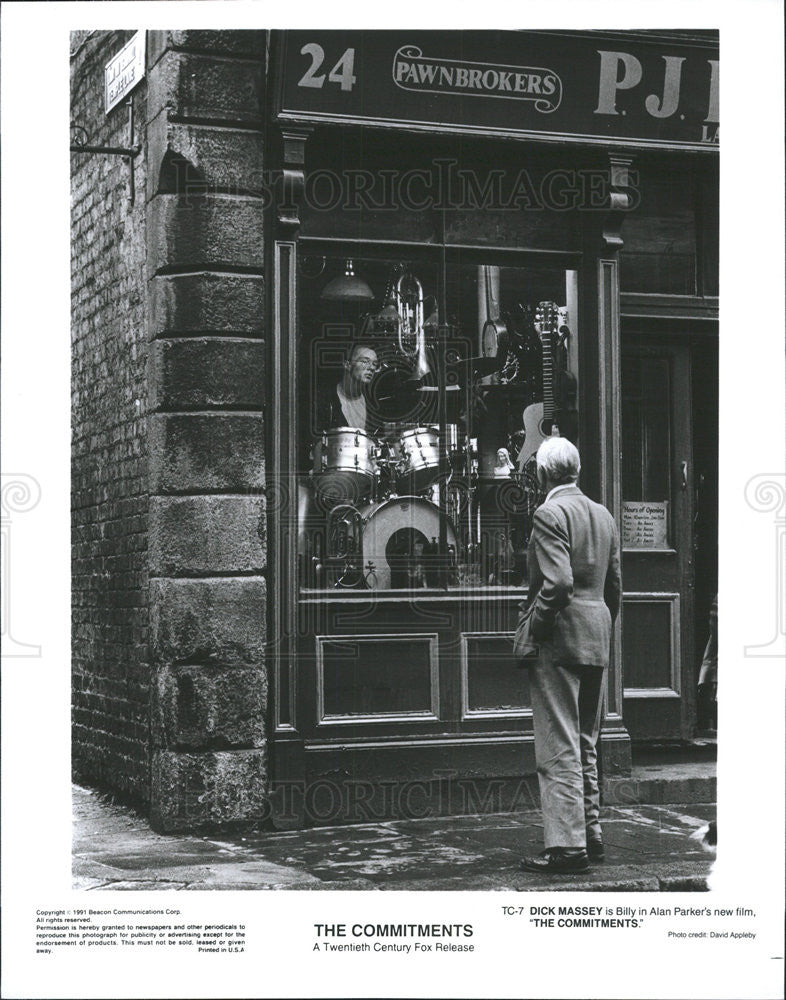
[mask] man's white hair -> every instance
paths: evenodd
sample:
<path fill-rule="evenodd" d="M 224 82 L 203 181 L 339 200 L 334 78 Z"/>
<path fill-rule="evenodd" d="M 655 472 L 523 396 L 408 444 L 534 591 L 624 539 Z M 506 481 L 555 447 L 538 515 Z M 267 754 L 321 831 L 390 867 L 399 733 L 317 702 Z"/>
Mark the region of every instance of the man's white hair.
<path fill-rule="evenodd" d="M 540 446 L 536 454 L 536 464 L 552 482 L 559 483 L 576 482 L 580 471 L 580 459 L 578 449 L 565 437 L 548 437 Z"/>

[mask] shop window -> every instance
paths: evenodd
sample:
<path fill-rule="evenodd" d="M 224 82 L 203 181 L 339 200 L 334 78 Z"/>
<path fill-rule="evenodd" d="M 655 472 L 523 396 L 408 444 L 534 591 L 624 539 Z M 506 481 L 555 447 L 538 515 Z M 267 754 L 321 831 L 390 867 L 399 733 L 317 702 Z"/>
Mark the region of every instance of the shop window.
<path fill-rule="evenodd" d="M 298 265 L 298 415 L 299 467 L 298 552 L 301 589 L 310 591 L 464 589 L 520 586 L 526 581 L 526 552 L 532 516 L 540 501 L 533 455 L 543 437 L 556 432 L 577 440 L 576 272 L 557 269 L 505 266 L 475 257 L 368 258 L 346 258 L 302 253 Z"/>

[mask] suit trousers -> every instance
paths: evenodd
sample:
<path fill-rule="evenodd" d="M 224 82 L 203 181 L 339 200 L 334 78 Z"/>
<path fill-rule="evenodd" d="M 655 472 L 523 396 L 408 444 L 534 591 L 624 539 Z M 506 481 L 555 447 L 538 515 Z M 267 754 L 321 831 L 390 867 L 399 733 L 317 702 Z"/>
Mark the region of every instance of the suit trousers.
<path fill-rule="evenodd" d="M 596 744 L 601 724 L 606 669 L 599 666 L 564 666 L 554 662 L 553 645 L 545 641 L 540 648 L 540 655 L 530 668 L 530 680 L 534 727 L 535 753 L 541 799 L 545 847 L 585 848 L 587 831 L 600 837 L 599 798 Z"/>

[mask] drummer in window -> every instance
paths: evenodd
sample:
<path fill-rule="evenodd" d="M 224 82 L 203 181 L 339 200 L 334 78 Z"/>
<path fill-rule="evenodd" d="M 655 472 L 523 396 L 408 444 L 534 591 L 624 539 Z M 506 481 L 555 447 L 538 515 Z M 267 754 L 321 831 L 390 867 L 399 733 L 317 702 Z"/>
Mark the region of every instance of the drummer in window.
<path fill-rule="evenodd" d="M 341 379 L 320 395 L 318 402 L 316 426 L 320 432 L 341 426 L 357 428 L 374 434 L 379 428 L 379 418 L 369 406 L 369 392 L 372 380 L 380 368 L 377 352 L 367 344 L 357 343 L 349 347 Z"/>

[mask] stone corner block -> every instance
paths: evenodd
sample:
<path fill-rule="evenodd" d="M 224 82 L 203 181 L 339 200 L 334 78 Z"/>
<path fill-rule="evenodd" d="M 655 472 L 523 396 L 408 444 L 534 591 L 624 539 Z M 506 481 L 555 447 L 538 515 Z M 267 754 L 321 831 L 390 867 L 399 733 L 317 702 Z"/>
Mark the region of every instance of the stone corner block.
<path fill-rule="evenodd" d="M 213 120 L 253 124 L 261 124 L 263 99 L 263 65 L 261 60 L 242 57 L 228 60 L 222 52 L 195 52 L 169 48 L 156 62 L 155 69 L 150 75 L 149 88 L 152 118 L 163 107 L 180 116 L 196 118 L 203 122 Z"/>
<path fill-rule="evenodd" d="M 148 273 L 150 277 L 165 268 L 172 270 L 198 267 L 200 271 L 227 268 L 244 268 L 262 273 L 264 262 L 264 244 L 263 231 L 265 207 L 264 199 L 197 194 L 191 196 L 173 193 L 157 194 L 148 204 L 147 218 Z"/>
<path fill-rule="evenodd" d="M 151 825 L 157 830 L 167 833 L 236 824 L 248 824 L 266 820 L 268 813 L 268 787 L 265 750 L 260 749 L 240 751 L 218 751 L 207 753 L 182 753 L 171 751 L 159 751 L 154 754 L 152 764 Z"/>
<path fill-rule="evenodd" d="M 263 341 L 249 339 L 208 337 L 170 340 L 161 338 L 152 343 L 149 355 L 149 373 L 151 408 L 173 411 L 180 410 L 205 410 L 213 408 L 228 408 L 244 410 L 261 410 L 265 400 L 265 380 L 264 375 L 265 353 Z"/>
<path fill-rule="evenodd" d="M 238 666 L 260 667 L 264 662 L 266 641 L 266 581 L 260 577 L 218 577 L 213 579 L 183 579 L 155 578 L 150 581 L 150 641 L 153 663 L 160 667 L 169 665 Z"/>
<path fill-rule="evenodd" d="M 215 30 L 199 29 L 189 30 L 151 30 L 147 31 L 148 43 L 148 67 L 152 66 L 167 52 L 172 49 L 192 50 L 263 61 L 266 54 L 266 31 L 262 29 Z"/>
<path fill-rule="evenodd" d="M 264 669 L 239 667 L 217 668 L 187 665 L 162 669 L 157 675 L 152 698 L 152 729 L 155 744 L 166 749 L 184 749 L 199 750 L 213 748 L 222 749 L 234 747 L 261 748 L 265 741 L 266 675 Z"/>
<path fill-rule="evenodd" d="M 260 339 L 264 331 L 264 280 L 262 276 L 250 275 L 198 273 L 192 274 L 157 276 L 150 281 L 148 326 L 152 337 L 179 335 L 234 335 Z"/>
<path fill-rule="evenodd" d="M 170 32 L 173 44 L 179 48 L 216 52 L 238 57 L 261 59 L 265 57 L 267 31 L 263 29 L 189 29 L 187 30 L 174 30 Z"/>
<path fill-rule="evenodd" d="M 218 573 L 259 573 L 266 568 L 266 501 L 264 496 L 155 496 L 150 499 L 148 530 L 149 568 L 151 575 L 168 577 L 207 576 Z"/>
<path fill-rule="evenodd" d="M 217 491 L 242 493 L 251 490 L 263 490 L 265 485 L 264 458 L 264 431 L 262 414 L 217 412 L 213 414 L 195 413 L 167 414 L 152 414 L 148 420 L 151 493 L 179 493 Z"/>
<path fill-rule="evenodd" d="M 263 171 L 263 155 L 262 140 L 259 133 L 243 129 L 198 127 L 193 125 L 171 122 L 165 114 L 159 114 L 147 127 L 148 170 L 146 184 L 147 200 L 153 199 L 159 193 L 175 194 L 183 198 L 192 200 L 210 190 L 219 190 L 232 194 L 249 194 L 261 199 L 269 197 L 268 184 Z"/>

